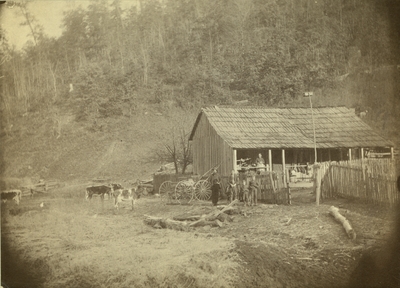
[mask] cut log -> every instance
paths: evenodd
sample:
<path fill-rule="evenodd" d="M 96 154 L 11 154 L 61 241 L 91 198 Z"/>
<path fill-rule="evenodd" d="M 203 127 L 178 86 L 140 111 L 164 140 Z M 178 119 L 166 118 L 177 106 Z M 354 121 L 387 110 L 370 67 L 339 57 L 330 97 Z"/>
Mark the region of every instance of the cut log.
<path fill-rule="evenodd" d="M 331 206 L 329 209 L 329 213 L 334 217 L 336 221 L 342 224 L 349 238 L 355 240 L 356 238 L 356 234 L 353 229 L 349 222 L 344 216 L 339 213 L 339 208 L 335 207 L 336 206 Z"/>
<path fill-rule="evenodd" d="M 168 218 L 164 220 L 164 221 L 166 228 L 181 231 L 186 231 L 188 230 L 188 226 L 186 222 L 176 221 Z"/>
<path fill-rule="evenodd" d="M 218 220 L 222 222 L 229 221 L 229 216 L 226 214 L 225 213 L 221 213 L 217 218 Z"/>
<path fill-rule="evenodd" d="M 207 220 L 203 218 L 190 224 L 189 223 L 189 227 L 196 227 L 205 226 L 218 227 L 222 227 L 223 225 L 223 223 L 218 220 L 211 221 L 207 221 Z"/>
<path fill-rule="evenodd" d="M 182 221 L 196 221 L 200 219 L 201 217 L 201 215 L 177 215 L 179 216 L 175 216 L 174 215 L 173 220 Z"/>
<path fill-rule="evenodd" d="M 153 227 L 158 227 L 172 229 L 181 231 L 185 231 L 192 227 L 207 226 L 218 227 L 222 227 L 223 223 L 217 219 L 220 215 L 227 211 L 234 209 L 236 209 L 232 206 L 240 201 L 236 199 L 228 205 L 221 210 L 212 211 L 211 213 L 200 216 L 196 215 L 187 216 L 183 215 L 174 217 L 175 220 L 167 218 L 155 217 L 153 216 L 145 215 L 144 223 Z M 192 221 L 197 219 L 198 220 L 189 224 L 185 221 L 190 219 Z M 184 221 L 176 221 L 178 220 L 186 220 Z"/>
<path fill-rule="evenodd" d="M 232 206 L 239 202 L 239 200 L 237 199 L 233 201 L 228 205 L 226 206 L 221 210 L 217 210 L 210 213 L 206 215 L 205 216 L 204 218 L 207 220 L 212 221 L 216 219 L 221 213 L 225 213 L 227 211 L 231 210 L 236 209 L 236 208 Z M 201 217 L 203 218 L 203 216 Z"/>
<path fill-rule="evenodd" d="M 187 223 L 185 222 L 177 221 L 170 219 L 166 218 L 156 217 L 145 215 L 144 223 L 153 227 L 157 227 L 159 226 L 162 228 L 166 228 L 181 231 L 187 231 L 189 227 Z"/>

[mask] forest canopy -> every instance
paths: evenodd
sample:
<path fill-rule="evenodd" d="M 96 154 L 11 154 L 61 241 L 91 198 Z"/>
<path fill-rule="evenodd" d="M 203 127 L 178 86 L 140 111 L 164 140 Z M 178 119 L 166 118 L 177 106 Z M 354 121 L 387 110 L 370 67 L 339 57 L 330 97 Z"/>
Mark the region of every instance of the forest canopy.
<path fill-rule="evenodd" d="M 129 9 L 123 9 L 119 1 L 90 1 L 88 8 L 79 7 L 65 12 L 62 21 L 63 33 L 58 39 L 49 38 L 28 9 L 35 2 L 19 3 L 17 8 L 24 17 L 24 24 L 30 28 L 32 41 L 19 51 L 10 46 L 3 30 L 1 39 L 2 97 L 1 109 L 7 121 L 16 115 L 37 111 L 47 112 L 57 107 L 70 110 L 78 121 L 121 114 L 121 105 L 127 105 L 133 109 L 142 103 L 152 103 L 167 107 L 171 105 L 187 109 L 213 104 L 227 104 L 246 99 L 253 105 L 288 106 L 304 105 L 303 95 L 305 91 L 315 91 L 323 96 L 317 101 L 318 105 L 345 105 L 355 107 L 374 107 L 381 102 L 389 109 L 395 109 L 392 102 L 397 87 L 384 75 L 379 79 L 379 73 L 386 69 L 397 70 L 399 37 L 391 27 L 387 9 L 398 10 L 398 5 L 391 7 L 379 5 L 383 1 L 363 0 L 269 0 L 142 0 Z M 380 92 L 379 98 L 371 85 L 371 74 Z M 375 116 L 379 118 L 381 111 L 375 110 Z"/>

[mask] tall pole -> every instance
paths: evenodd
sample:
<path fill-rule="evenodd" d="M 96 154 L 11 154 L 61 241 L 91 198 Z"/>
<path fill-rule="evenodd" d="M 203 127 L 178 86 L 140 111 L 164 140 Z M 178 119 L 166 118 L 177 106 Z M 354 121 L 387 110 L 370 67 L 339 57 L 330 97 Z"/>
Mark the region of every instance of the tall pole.
<path fill-rule="evenodd" d="M 314 118 L 312 104 L 311 96 L 313 95 L 313 92 L 305 92 L 305 96 L 308 96 L 310 101 L 310 105 L 312 114 L 312 120 L 313 130 L 314 146 L 315 158 L 315 162 L 313 163 L 317 163 L 317 156 L 316 139 L 315 127 Z"/>

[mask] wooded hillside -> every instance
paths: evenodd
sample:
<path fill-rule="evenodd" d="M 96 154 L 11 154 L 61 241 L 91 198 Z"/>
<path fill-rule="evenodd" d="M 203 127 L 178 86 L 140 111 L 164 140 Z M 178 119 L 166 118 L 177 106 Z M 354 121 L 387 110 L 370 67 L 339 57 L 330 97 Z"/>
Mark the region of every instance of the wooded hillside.
<path fill-rule="evenodd" d="M 145 122 L 130 133 L 141 135 L 147 131 L 169 130 L 175 114 L 191 114 L 184 123 L 186 128 L 191 126 L 193 117 L 201 106 L 213 104 L 231 104 L 236 101 L 248 99 L 250 105 L 287 106 L 309 106 L 309 101 L 303 97 L 305 91 L 314 91 L 313 102 L 315 106 L 343 105 L 361 110 L 368 110 L 366 121 L 391 140 L 400 141 L 398 128 L 400 116 L 399 88 L 400 38 L 391 17 L 399 11 L 398 1 L 350 0 L 270 0 L 140 0 L 138 6 L 123 10 L 119 0 L 112 1 L 92 1 L 88 7 L 68 11 L 64 13 L 62 34 L 58 39 L 48 38 L 28 8 L 35 2 L 19 4 L 15 7 L 25 18 L 24 24 L 30 28 L 32 41 L 19 52 L 9 45 L 5 31 L 1 31 L 1 82 L 2 142 L 10 149 L 8 165 L 13 166 L 14 153 L 30 152 L 29 147 L 20 143 L 28 141 L 39 150 L 43 147 L 52 153 L 54 146 L 40 146 L 54 141 L 67 156 L 73 154 L 72 144 L 59 139 L 86 137 L 95 141 L 97 135 L 104 135 L 106 148 L 123 134 L 113 135 L 115 126 L 124 131 L 124 125 L 136 125 L 138 118 Z M 147 110 L 161 118 L 159 126 L 148 129 L 156 117 L 150 117 L 145 121 L 141 118 Z M 7 170 L 7 174 L 23 174 L 22 169 Z M 82 157 L 93 155 L 87 152 Z"/>

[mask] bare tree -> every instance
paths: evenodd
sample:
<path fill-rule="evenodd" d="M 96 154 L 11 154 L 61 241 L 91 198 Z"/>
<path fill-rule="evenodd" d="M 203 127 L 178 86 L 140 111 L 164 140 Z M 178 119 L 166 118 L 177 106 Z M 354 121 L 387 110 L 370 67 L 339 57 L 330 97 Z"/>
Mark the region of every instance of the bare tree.
<path fill-rule="evenodd" d="M 163 149 L 157 152 L 160 159 L 164 161 L 172 162 L 174 163 L 175 173 L 179 175 L 179 169 L 180 167 L 183 175 L 186 171 L 188 165 L 192 163 L 192 157 L 191 146 L 188 135 L 184 128 L 179 128 L 178 131 L 175 129 L 171 129 L 171 138 L 169 142 L 163 144 Z"/>

